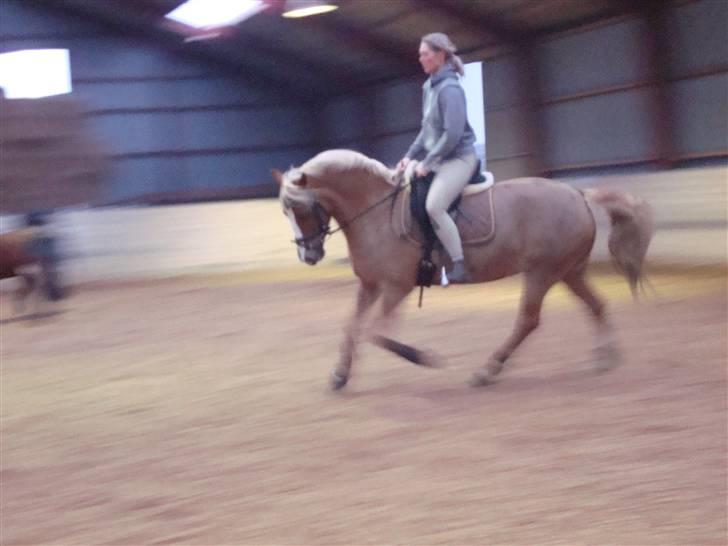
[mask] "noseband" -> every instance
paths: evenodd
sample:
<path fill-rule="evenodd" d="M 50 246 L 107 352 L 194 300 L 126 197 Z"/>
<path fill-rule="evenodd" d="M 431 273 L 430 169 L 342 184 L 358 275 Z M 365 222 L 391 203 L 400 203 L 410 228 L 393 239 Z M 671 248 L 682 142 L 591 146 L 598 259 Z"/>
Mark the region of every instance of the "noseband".
<path fill-rule="evenodd" d="M 317 219 L 318 225 L 317 232 L 310 235 L 298 238 L 293 241 L 297 246 L 308 250 L 313 249 L 315 245 L 320 244 L 329 236 L 349 226 L 375 208 L 387 201 L 391 200 L 393 207 L 397 195 L 412 182 L 403 183 L 399 182 L 395 188 L 385 196 L 371 205 L 367 207 L 349 220 L 341 224 L 336 229 L 330 230 L 329 223 L 331 216 L 317 200 L 315 199 L 312 207 Z M 329 219 L 325 219 L 328 215 Z"/>
<path fill-rule="evenodd" d="M 297 246 L 305 249 L 306 250 L 313 250 L 317 246 L 322 244 L 326 237 L 332 233 L 329 226 L 330 216 L 328 213 L 318 201 L 315 200 L 312 208 L 317 220 L 317 231 L 310 235 L 297 238 L 293 241 Z"/>

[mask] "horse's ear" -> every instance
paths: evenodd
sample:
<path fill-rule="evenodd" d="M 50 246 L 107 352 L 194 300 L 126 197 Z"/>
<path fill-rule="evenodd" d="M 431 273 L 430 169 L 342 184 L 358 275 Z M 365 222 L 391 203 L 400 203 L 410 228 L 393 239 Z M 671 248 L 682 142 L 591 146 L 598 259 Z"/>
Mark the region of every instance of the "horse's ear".
<path fill-rule="evenodd" d="M 295 185 L 299 187 L 305 187 L 307 182 L 306 176 L 302 171 L 295 169 L 289 172 L 289 180 Z"/>
<path fill-rule="evenodd" d="M 273 178 L 278 184 L 278 185 L 282 185 L 283 183 L 283 173 L 279 170 L 275 168 L 271 170 L 271 174 Z"/>

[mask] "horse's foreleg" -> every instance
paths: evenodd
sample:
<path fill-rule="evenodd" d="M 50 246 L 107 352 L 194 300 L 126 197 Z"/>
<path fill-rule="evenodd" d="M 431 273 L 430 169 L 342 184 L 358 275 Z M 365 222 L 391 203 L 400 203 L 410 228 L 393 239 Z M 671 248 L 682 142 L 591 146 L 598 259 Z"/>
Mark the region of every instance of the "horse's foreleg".
<path fill-rule="evenodd" d="M 366 285 L 363 283 L 359 286 L 355 311 L 345 328 L 345 335 L 340 348 L 340 357 L 338 365 L 331 371 L 330 384 L 332 389 L 337 390 L 345 386 L 348 381 L 357 343 L 361 333 L 363 321 L 367 312 L 378 298 L 379 294 L 379 288 L 375 285 Z"/>
<path fill-rule="evenodd" d="M 14 305 L 16 314 L 19 314 L 24 311 L 27 297 L 32 293 L 37 283 L 36 282 L 36 277 L 29 273 L 23 273 L 19 275 L 19 279 L 22 284 L 17 290 L 15 294 L 15 305 Z"/>
<path fill-rule="evenodd" d="M 391 332 L 397 319 L 397 310 L 402 301 L 410 291 L 410 289 L 392 285 L 388 285 L 383 289 L 382 298 L 382 309 L 381 314 L 377 321 L 376 327 L 376 331 L 371 340 L 374 344 L 397 355 L 398 356 L 415 364 L 423 366 L 431 366 L 434 360 L 421 351 L 411 346 L 401 343 L 383 335 L 377 332 Z"/>
<path fill-rule="evenodd" d="M 434 366 L 434 362 L 432 358 L 427 355 L 423 352 L 409 345 L 404 344 L 390 338 L 380 335 L 375 335 L 372 339 L 373 343 L 380 347 L 385 349 L 408 361 L 421 366 L 430 367 Z"/>
<path fill-rule="evenodd" d="M 584 277 L 584 269 L 570 274 L 563 279 L 565 283 L 573 293 L 587 305 L 594 319 L 597 330 L 597 340 L 595 350 L 598 371 L 606 371 L 612 368 L 619 362 L 620 356 L 611 325 L 606 316 L 604 303 L 593 291 Z"/>
<path fill-rule="evenodd" d="M 484 367 L 476 371 L 470 381 L 471 385 L 476 386 L 486 385 L 492 382 L 501 371 L 506 361 L 523 341 L 538 327 L 540 320 L 540 314 L 544 297 L 554 283 L 554 281 L 544 275 L 529 272 L 525 274 L 524 291 L 521 300 L 518 317 L 511 334 L 504 344 L 492 354 Z"/>

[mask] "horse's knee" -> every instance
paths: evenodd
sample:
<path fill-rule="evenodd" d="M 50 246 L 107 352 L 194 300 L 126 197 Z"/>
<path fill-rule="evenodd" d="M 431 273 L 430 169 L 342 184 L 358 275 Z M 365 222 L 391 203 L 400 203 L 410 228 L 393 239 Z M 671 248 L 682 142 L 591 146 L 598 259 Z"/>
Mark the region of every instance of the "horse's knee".
<path fill-rule="evenodd" d="M 521 318 L 520 323 L 521 328 L 526 334 L 531 332 L 537 329 L 540 323 L 540 318 L 538 314 L 530 314 Z"/>

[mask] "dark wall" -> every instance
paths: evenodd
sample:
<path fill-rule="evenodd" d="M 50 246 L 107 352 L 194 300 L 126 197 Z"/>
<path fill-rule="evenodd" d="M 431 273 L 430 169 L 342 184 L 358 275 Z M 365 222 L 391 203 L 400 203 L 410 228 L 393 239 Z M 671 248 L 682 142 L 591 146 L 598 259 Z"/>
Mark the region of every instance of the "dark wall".
<path fill-rule="evenodd" d="M 171 192 L 211 193 L 269 184 L 269 168 L 301 163 L 323 148 L 355 148 L 392 166 L 404 153 L 420 129 L 422 76 L 384 84 L 331 100 L 318 109 L 297 104 L 293 98 L 260 87 L 228 70 L 175 53 L 137 36 L 126 37 L 110 29 L 38 8 L 23 0 L 1 0 L 0 51 L 42 47 L 70 48 L 75 95 L 85 102 L 94 130 L 115 159 L 107 197 L 114 201 L 142 195 Z M 656 22 L 637 15 L 554 36 L 534 44 L 527 59 L 522 50 L 507 50 L 483 60 L 488 168 L 500 179 L 594 166 L 612 166 L 662 159 L 675 160 L 728 155 L 728 42 L 725 38 L 728 4 L 723 0 L 702 0 L 670 4 L 656 23 L 663 36 L 651 56 L 648 40 Z M 656 74 L 655 59 L 663 63 L 664 73 Z"/>
<path fill-rule="evenodd" d="M 36 48 L 68 48 L 70 52 L 74 96 L 81 100 L 89 115 L 90 126 L 114 159 L 108 189 L 102 197 L 104 201 L 126 200 L 140 195 L 170 192 L 201 194 L 224 193 L 271 183 L 269 171 L 271 167 L 283 167 L 303 161 L 314 153 L 315 120 L 311 111 L 280 94 L 262 88 L 235 75 L 234 71 L 186 57 L 137 36 L 125 37 L 113 29 L 35 7 L 27 1 L 2 0 L 0 23 L 0 52 Z"/>
<path fill-rule="evenodd" d="M 721 0 L 702 0 L 669 5 L 657 21 L 636 15 L 549 37 L 534 44 L 530 49 L 505 49 L 495 56 L 483 58 L 484 106 L 486 120 L 488 169 L 500 180 L 519 176 L 567 171 L 587 167 L 606 167 L 653 161 L 676 162 L 687 159 L 728 155 L 728 42 L 725 29 L 728 22 L 728 2 Z M 391 165 L 402 156 L 418 132 L 420 117 L 420 86 L 424 77 L 388 84 L 333 101 L 327 106 L 323 131 L 328 147 L 352 147 Z M 652 57 L 649 32 L 661 32 Z M 661 76 L 656 69 L 656 61 L 667 67 Z"/>
<path fill-rule="evenodd" d="M 669 43 L 670 74 L 669 99 L 675 115 L 674 121 L 676 138 L 675 152 L 678 157 L 690 158 L 725 154 L 728 149 L 728 2 L 721 0 L 703 0 L 672 9 L 668 13 L 666 27 L 671 39 Z"/>
<path fill-rule="evenodd" d="M 404 154 L 418 132 L 421 115 L 421 85 L 424 79 L 416 78 L 391 83 L 368 89 L 352 96 L 335 99 L 324 107 L 322 119 L 323 127 L 321 132 L 324 146 L 330 148 L 348 148 L 358 150 L 391 166 Z"/>
<path fill-rule="evenodd" d="M 534 163 L 533 151 L 531 142 L 532 116 L 529 94 L 524 90 L 524 59 L 513 53 L 506 53 L 483 61 L 484 93 L 484 108 L 486 121 L 487 143 L 486 149 L 488 170 L 493 172 L 497 181 L 537 173 L 538 168 Z"/>
<path fill-rule="evenodd" d="M 575 165 L 609 162 L 616 163 L 650 157 L 652 153 L 650 108 L 651 90 L 645 87 L 635 88 L 630 86 L 644 82 L 648 61 L 643 43 L 644 22 L 637 18 L 591 30 L 577 33 L 545 42 L 539 49 L 539 78 L 542 83 L 543 119 L 545 126 L 545 167 L 550 170 Z"/>
<path fill-rule="evenodd" d="M 728 155 L 728 42 L 725 37 L 728 20 L 728 2 L 721 0 L 702 0 L 681 5 L 673 4 L 656 19 L 632 18 L 548 40 L 539 47 L 540 72 L 543 94 L 543 121 L 546 135 L 544 161 L 547 170 L 556 170 L 589 165 L 630 163 L 653 159 L 676 161 L 697 157 Z M 650 39 L 656 40 L 652 56 Z M 660 92 L 665 103 L 660 105 Z"/>

